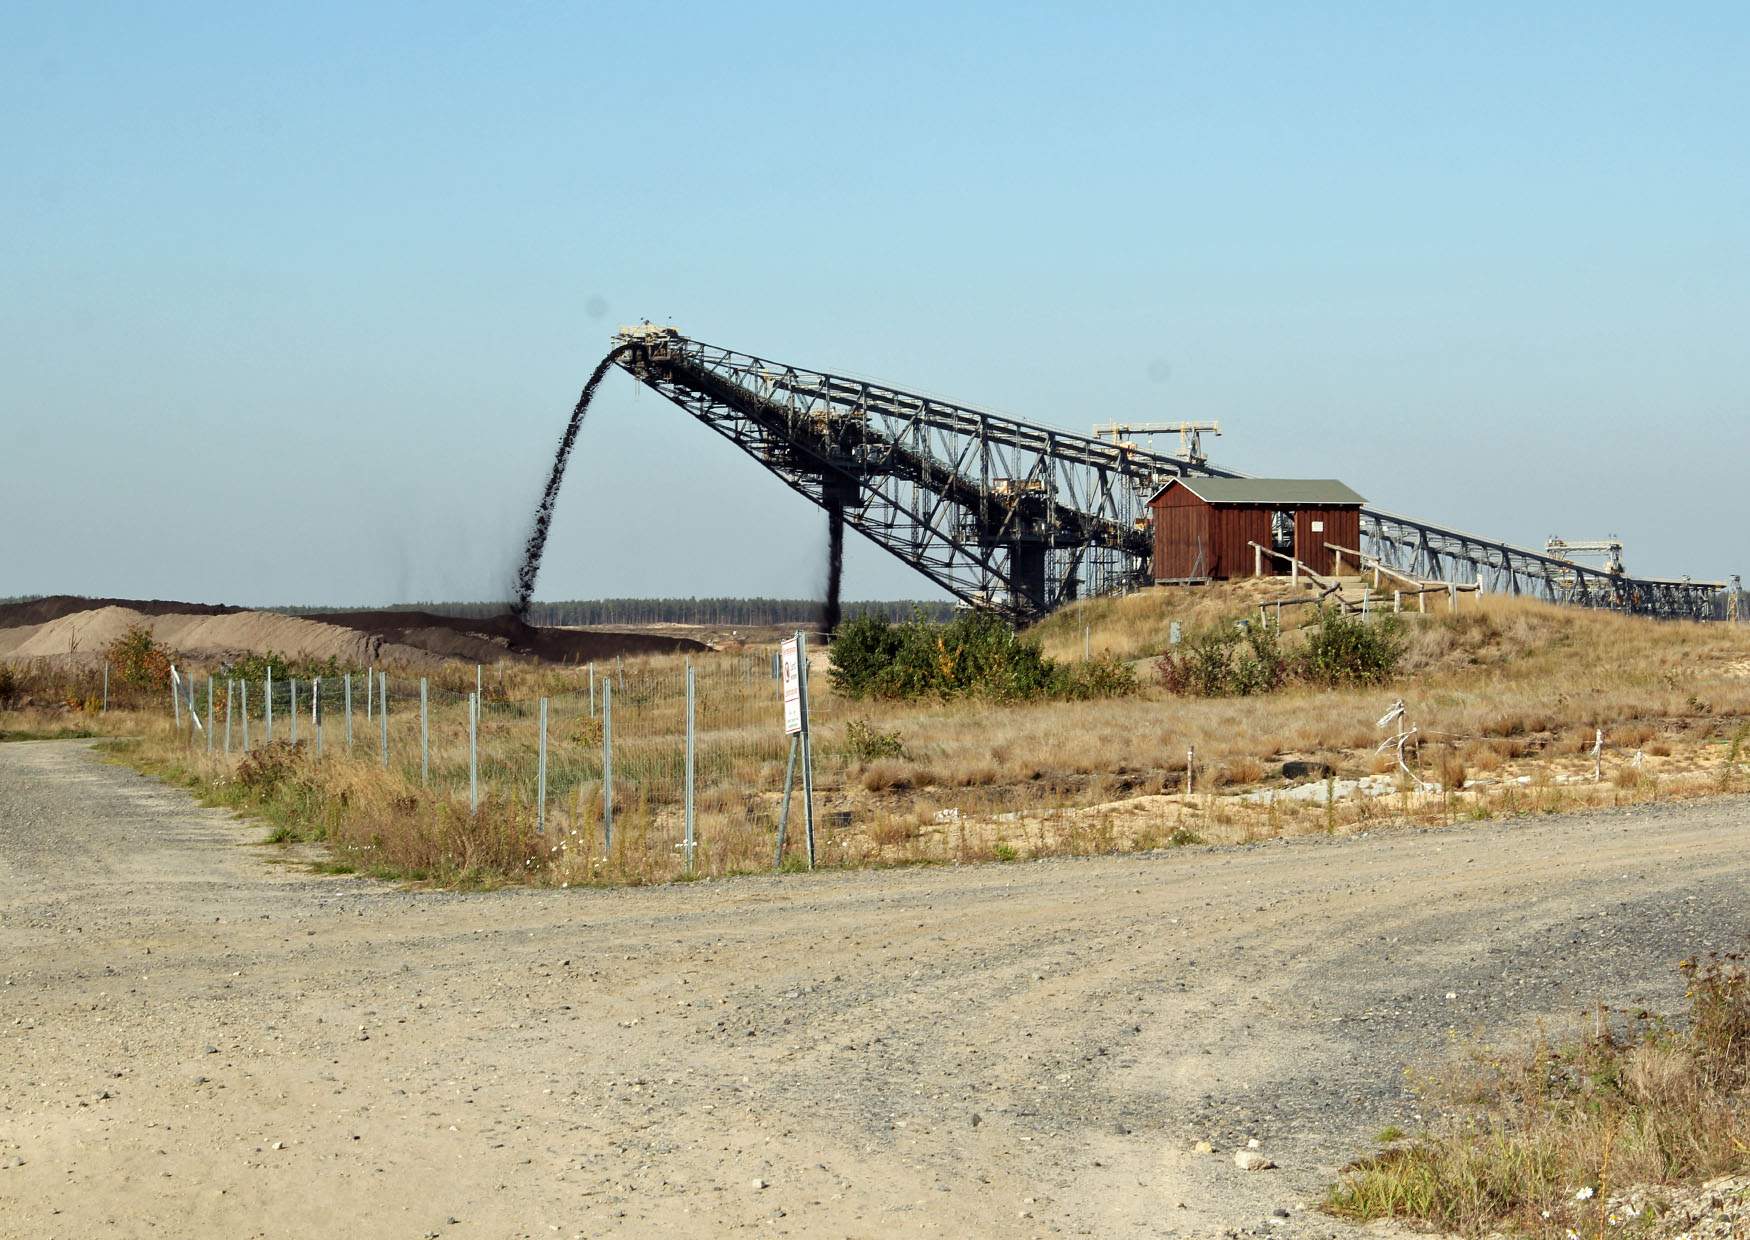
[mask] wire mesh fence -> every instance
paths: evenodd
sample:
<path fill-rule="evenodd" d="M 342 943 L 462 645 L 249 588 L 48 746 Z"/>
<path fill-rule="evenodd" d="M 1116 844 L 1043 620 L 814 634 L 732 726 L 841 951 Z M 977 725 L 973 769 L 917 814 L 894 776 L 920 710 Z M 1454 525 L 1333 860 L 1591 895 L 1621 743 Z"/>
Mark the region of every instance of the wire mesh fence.
<path fill-rule="evenodd" d="M 265 744 L 288 744 L 318 762 L 375 763 L 406 784 L 477 813 L 533 814 L 536 830 L 610 847 L 615 822 L 651 835 L 658 847 L 681 847 L 694 836 L 687 829 L 735 824 L 739 834 L 776 837 L 790 740 L 784 729 L 778 666 L 768 653 L 703 653 L 690 659 L 655 658 L 543 670 L 445 666 L 421 677 L 402 670 L 366 668 L 315 677 L 268 675 L 252 679 L 178 672 L 168 705 L 192 745 L 237 761 Z"/>

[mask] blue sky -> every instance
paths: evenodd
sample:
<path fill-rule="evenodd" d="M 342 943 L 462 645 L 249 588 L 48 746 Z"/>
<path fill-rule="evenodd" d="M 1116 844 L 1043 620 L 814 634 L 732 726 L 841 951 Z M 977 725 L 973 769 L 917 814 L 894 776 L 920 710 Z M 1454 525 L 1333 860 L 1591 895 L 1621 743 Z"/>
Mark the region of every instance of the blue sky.
<path fill-rule="evenodd" d="M 1523 543 L 1620 534 L 1633 572 L 1714 577 L 1738 571 L 1750 436 L 1750 74 L 1750 10 L 1731 5 L 486 6 L 11 5 L 0 20 L 0 486 L 0 594 L 61 591 L 245 602 L 368 602 L 500 595 L 562 421 L 616 325 L 649 316 L 709 341 L 811 366 L 842 369 L 1079 430 L 1112 417 L 1221 419 L 1215 458 L 1247 473 L 1341 477 L 1379 505 Z M 538 594 L 814 594 L 822 581 L 822 517 L 678 410 L 612 374 L 573 459 Z M 913 572 L 853 536 L 846 593 L 877 598 L 927 592 Z"/>

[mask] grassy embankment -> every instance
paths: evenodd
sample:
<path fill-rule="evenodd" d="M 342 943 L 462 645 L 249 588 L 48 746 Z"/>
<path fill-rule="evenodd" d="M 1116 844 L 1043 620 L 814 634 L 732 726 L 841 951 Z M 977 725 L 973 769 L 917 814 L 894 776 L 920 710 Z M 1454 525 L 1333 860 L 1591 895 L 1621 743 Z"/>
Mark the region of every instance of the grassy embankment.
<path fill-rule="evenodd" d="M 1035 631 L 1048 655 L 1079 660 L 1087 630 L 1095 653 L 1134 662 L 1143 688 L 1133 696 L 1088 701 L 849 701 L 834 692 L 822 667 L 813 678 L 821 860 L 834 866 L 995 859 L 1225 842 L 1600 806 L 1743 789 L 1750 702 L 1750 631 L 1730 626 L 1662 623 L 1506 599 L 1465 597 L 1461 612 L 1407 619 L 1402 660 L 1385 683 L 1331 688 L 1298 683 L 1255 696 L 1206 698 L 1173 694 L 1155 684 L 1150 660 L 1167 650 L 1170 621 L 1180 619 L 1187 633 L 1249 611 L 1256 589 L 1240 586 L 1092 601 L 1058 613 Z M 679 876 L 680 658 L 629 661 L 615 706 L 616 832 L 611 850 L 602 845 L 599 724 L 588 717 L 577 670 L 505 666 L 492 672 L 481 740 L 482 808 L 468 813 L 466 712 L 459 693 L 473 686 L 473 668 L 447 667 L 433 675 L 432 780 L 422 787 L 410 676 L 393 676 L 389 768 L 376 765 L 376 725 L 344 753 L 332 705 L 320 763 L 305 742 L 294 755 L 213 757 L 171 728 L 156 697 L 124 726 L 135 735 L 128 760 L 196 788 L 206 798 L 265 815 L 283 836 L 326 841 L 338 866 L 433 881 L 648 882 Z M 773 685 L 762 664 L 726 655 L 700 657 L 699 874 L 769 868 L 785 755 Z M 1338 779 L 1380 775 L 1386 794 L 1291 800 L 1280 765 L 1291 758 L 1327 765 Z M 1396 758 L 1378 753 L 1376 719 L 1400 696 L 1419 732 L 1407 758 L 1427 788 L 1390 776 Z M 549 832 L 534 833 L 534 699 L 552 696 Z M 1606 744 L 1593 781 L 1595 728 Z M 0 716 L 0 729 L 37 726 Z"/>

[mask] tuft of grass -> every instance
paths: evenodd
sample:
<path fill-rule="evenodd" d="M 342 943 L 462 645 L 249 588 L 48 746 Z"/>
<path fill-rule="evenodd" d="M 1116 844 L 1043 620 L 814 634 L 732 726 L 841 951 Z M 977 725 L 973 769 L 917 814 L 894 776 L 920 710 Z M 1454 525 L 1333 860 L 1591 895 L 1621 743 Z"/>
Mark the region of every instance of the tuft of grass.
<path fill-rule="evenodd" d="M 1740 955 L 1726 954 L 1681 962 L 1690 1009 L 1681 1025 L 1644 1014 L 1628 1016 L 1599 1007 L 1584 1034 L 1553 1048 L 1540 1038 L 1517 1053 L 1459 1064 L 1418 1086 L 1426 1101 L 1449 1116 L 1440 1127 L 1352 1164 L 1326 1195 L 1325 1209 L 1355 1222 L 1403 1218 L 1472 1236 L 1508 1229 L 1539 1238 L 1606 1233 L 1611 1190 L 1629 1185 L 1683 1187 L 1750 1168 L 1750 984 Z M 1381 1142 L 1403 1140 L 1394 1127 L 1381 1133 Z"/>

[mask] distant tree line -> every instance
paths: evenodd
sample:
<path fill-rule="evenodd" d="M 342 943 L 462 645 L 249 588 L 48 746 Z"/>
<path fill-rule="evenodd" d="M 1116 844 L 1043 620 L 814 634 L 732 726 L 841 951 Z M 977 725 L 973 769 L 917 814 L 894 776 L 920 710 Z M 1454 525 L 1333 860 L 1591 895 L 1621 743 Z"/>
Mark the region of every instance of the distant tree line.
<path fill-rule="evenodd" d="M 820 619 L 823 603 L 816 599 L 708 597 L 675 597 L 540 601 L 530 604 L 529 623 L 542 626 L 571 625 L 636 625 L 674 623 L 721 626 L 752 626 L 814 623 Z M 917 616 L 940 622 L 949 620 L 956 614 L 956 604 L 945 600 L 881 600 L 845 602 L 842 610 L 846 619 L 871 615 L 892 621 L 905 621 Z M 418 610 L 440 615 L 468 618 L 485 618 L 505 613 L 505 603 L 418 602 L 398 605 L 393 610 Z M 329 612 L 368 610 L 363 608 L 298 606 L 275 608 L 286 613 L 317 615 Z"/>

